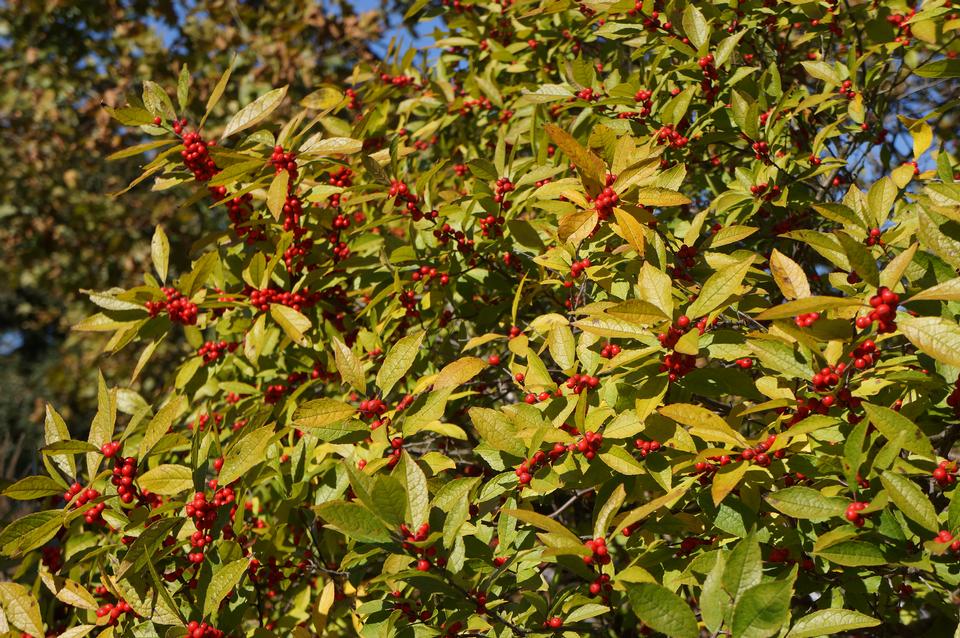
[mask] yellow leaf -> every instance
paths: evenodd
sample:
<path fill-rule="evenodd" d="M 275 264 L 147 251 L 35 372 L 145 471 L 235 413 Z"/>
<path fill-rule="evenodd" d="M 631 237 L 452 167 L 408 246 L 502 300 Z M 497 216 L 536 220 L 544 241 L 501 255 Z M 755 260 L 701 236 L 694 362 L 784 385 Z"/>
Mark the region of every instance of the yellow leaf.
<path fill-rule="evenodd" d="M 789 299 L 795 299 L 803 297 L 809 297 L 811 293 L 808 280 L 801 266 L 774 248 L 769 261 L 771 272 L 782 293 Z"/>

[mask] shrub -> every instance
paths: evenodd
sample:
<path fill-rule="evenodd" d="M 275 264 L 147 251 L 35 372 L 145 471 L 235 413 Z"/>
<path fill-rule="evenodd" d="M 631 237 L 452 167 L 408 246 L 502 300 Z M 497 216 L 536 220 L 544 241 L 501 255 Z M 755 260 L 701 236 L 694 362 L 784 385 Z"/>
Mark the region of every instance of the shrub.
<path fill-rule="evenodd" d="M 162 341 L 181 342 L 185 356 L 155 401 L 100 379 L 99 408 L 86 441 L 75 440 L 50 407 L 41 457 L 48 475 L 23 479 L 3 492 L 14 499 L 50 498 L 48 508 L 14 521 L 0 533 L 2 554 L 19 560 L 15 583 L 0 583 L 5 622 L 20 631 L 209 637 L 222 635 L 505 636 L 547 635 L 815 636 L 903 625 L 945 635 L 954 628 L 960 520 L 952 452 L 958 433 L 960 203 L 945 100 L 956 93 L 956 18 L 945 2 L 931 2 L 914 12 L 901 3 L 531 3 L 469 4 L 456 1 L 409 11 L 443 15 L 449 28 L 435 43 L 441 50 L 418 71 L 413 50 L 296 99 L 302 110 L 276 122 L 287 87 L 265 92 L 216 128 L 193 108 L 211 109 L 230 86 L 229 70 L 208 95 L 192 96 L 184 75 L 173 100 L 163 86 L 145 81 L 142 97 L 109 112 L 122 124 L 155 139 L 115 155 L 151 155 L 132 188 L 177 189 L 189 209 L 222 220 L 219 231 L 195 239 L 191 269 L 173 274 L 166 232 L 157 227 L 144 285 L 89 294 L 101 310 L 76 328 L 112 334 L 107 350 L 139 349 L 136 378 Z"/>

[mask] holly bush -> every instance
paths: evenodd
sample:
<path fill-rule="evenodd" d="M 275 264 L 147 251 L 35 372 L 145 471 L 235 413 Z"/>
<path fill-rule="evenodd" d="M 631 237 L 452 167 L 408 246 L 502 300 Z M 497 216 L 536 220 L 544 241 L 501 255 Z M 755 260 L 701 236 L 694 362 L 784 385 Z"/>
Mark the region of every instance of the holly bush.
<path fill-rule="evenodd" d="M 176 87 L 145 81 L 142 94 L 106 108 L 122 127 L 146 140 L 111 157 L 148 156 L 131 188 L 171 192 L 215 230 L 196 237 L 189 254 L 172 255 L 165 229 L 157 227 L 141 286 L 88 293 L 100 310 L 75 327 L 108 335 L 107 350 L 134 349 L 138 378 L 161 343 L 183 354 L 158 396 L 142 396 L 125 379 L 99 381 L 99 409 L 85 438 L 48 407 L 40 458 L 47 472 L 6 486 L 9 498 L 47 501 L 0 532 L 12 582 L 0 583 L 0 629 L 36 636 L 530 636 L 541 635 L 803 637 L 837 634 L 900 635 L 908 629 L 953 635 L 960 572 L 960 509 L 953 452 L 960 430 L 960 199 L 953 133 L 960 22 L 947 1 L 805 2 L 467 2 L 411 4 L 406 15 L 433 17 L 442 25 L 426 55 L 394 46 L 383 62 L 358 64 L 348 79 L 293 96 L 285 85 L 263 93 L 220 121 L 215 107 L 232 86 L 229 70 L 197 95 L 185 70 Z"/>

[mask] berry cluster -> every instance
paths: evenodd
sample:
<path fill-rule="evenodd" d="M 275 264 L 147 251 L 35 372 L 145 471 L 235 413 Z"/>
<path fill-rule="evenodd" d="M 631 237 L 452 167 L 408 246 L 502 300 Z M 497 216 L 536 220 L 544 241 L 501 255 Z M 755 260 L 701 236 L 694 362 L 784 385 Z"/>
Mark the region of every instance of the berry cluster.
<path fill-rule="evenodd" d="M 398 436 L 390 440 L 390 447 L 386 450 L 385 455 L 388 459 L 387 464 L 388 467 L 393 467 L 399 462 L 403 452 L 404 439 Z"/>
<path fill-rule="evenodd" d="M 411 272 L 411 279 L 414 281 L 422 281 L 427 282 L 433 279 L 437 278 L 440 285 L 446 285 L 450 279 L 448 274 L 444 273 L 439 273 L 436 267 L 423 265 Z"/>
<path fill-rule="evenodd" d="M 848 505 L 845 514 L 845 518 L 857 527 L 862 527 L 865 521 L 864 516 L 860 512 L 869 506 L 869 502 L 858 502 L 854 501 Z"/>
<path fill-rule="evenodd" d="M 100 496 L 100 492 L 92 488 L 88 488 L 84 489 L 79 483 L 74 482 L 63 496 L 64 500 L 68 503 L 76 497 L 73 507 L 77 509 L 92 501 Z M 101 502 L 96 504 L 85 512 L 84 517 L 86 524 L 103 523 L 102 514 L 106 507 L 105 503 Z"/>
<path fill-rule="evenodd" d="M 694 474 L 699 475 L 699 482 L 703 485 L 711 482 L 715 473 L 723 466 L 729 465 L 732 461 L 731 457 L 727 455 L 709 457 L 704 461 L 699 461 L 694 464 Z"/>
<path fill-rule="evenodd" d="M 610 343 L 605 343 L 602 347 L 600 352 L 600 356 L 604 358 L 611 359 L 617 356 L 622 350 L 622 349 L 619 345 Z"/>
<path fill-rule="evenodd" d="M 472 253 L 475 241 L 471 239 L 468 239 L 463 231 L 459 230 L 454 231 L 448 223 L 444 223 L 442 227 L 433 230 L 433 235 L 441 245 L 448 243 L 452 238 L 456 241 L 458 251 L 463 254 L 467 254 Z M 481 227 L 485 225 L 490 216 L 484 218 Z"/>
<path fill-rule="evenodd" d="M 761 197 L 766 201 L 771 201 L 780 195 L 781 189 L 777 184 L 771 185 L 765 182 L 751 186 L 750 190 L 753 195 L 757 197 Z M 759 148 L 762 148 L 766 150 L 766 143 L 760 142 L 763 146 Z"/>
<path fill-rule="evenodd" d="M 133 482 L 137 474 L 137 465 L 136 460 L 132 457 L 117 458 L 112 472 L 111 483 L 115 486 L 122 502 L 129 505 L 137 495 L 137 489 Z"/>
<path fill-rule="evenodd" d="M 771 457 L 781 459 L 785 454 L 785 449 L 780 449 L 774 452 L 773 455 L 766 454 L 776 441 L 776 435 L 771 435 L 767 440 L 762 442 L 751 448 L 745 450 L 740 454 L 740 459 L 747 462 L 752 462 L 762 467 L 768 467 L 772 461 Z"/>
<path fill-rule="evenodd" d="M 797 326 L 802 328 L 809 327 L 815 323 L 820 317 L 820 312 L 812 312 L 798 315 L 794 319 L 794 321 Z"/>
<path fill-rule="evenodd" d="M 853 364 L 857 370 L 862 370 L 872 366 L 875 362 L 874 356 L 877 351 L 877 346 L 873 340 L 867 339 L 861 344 L 855 347 L 850 354 L 850 358 L 854 359 Z M 841 364 L 838 364 L 838 370 Z"/>
<path fill-rule="evenodd" d="M 669 381 L 674 382 L 695 368 L 696 356 L 674 351 L 665 355 L 660 367 L 660 372 L 668 372 Z M 669 328 L 667 332 L 658 334 L 658 340 L 664 348 L 673 349 L 683 334 L 683 330 L 690 326 L 690 318 L 682 314 Z M 700 322 L 704 324 L 704 328 L 698 327 L 702 333 L 705 327 L 705 322 Z"/>
<path fill-rule="evenodd" d="M 660 442 L 654 440 L 649 441 L 637 438 L 634 442 L 635 448 L 639 450 L 642 457 L 645 458 L 649 455 L 661 449 L 662 446 Z"/>
<path fill-rule="evenodd" d="M 575 279 L 581 275 L 586 269 L 591 266 L 591 261 L 587 258 L 582 260 L 572 262 L 570 269 L 570 275 L 571 279 L 564 282 L 564 286 L 569 288 L 574 285 L 573 279 Z"/>
<path fill-rule="evenodd" d="M 404 549 L 412 552 L 419 557 L 416 564 L 416 570 L 424 572 L 428 571 L 432 565 L 431 560 L 435 557 L 437 552 L 436 547 L 432 545 L 424 547 L 414 545 L 414 543 L 422 543 L 428 538 L 430 531 L 430 527 L 429 523 L 424 523 L 420 525 L 415 533 L 410 530 L 406 524 L 400 524 L 400 531 L 404 539 L 403 544 Z M 438 566 L 443 567 L 446 563 L 446 559 L 439 557 L 434 559 Z"/>
<path fill-rule="evenodd" d="M 682 539 L 679 547 L 675 555 L 678 557 L 684 557 L 689 555 L 695 551 L 697 547 L 704 545 L 712 545 L 715 541 L 715 537 L 709 539 L 705 539 L 694 536 L 689 536 Z"/>
<path fill-rule="evenodd" d="M 589 375 L 573 374 L 566 382 L 566 387 L 572 390 L 574 394 L 578 394 L 587 389 L 592 389 L 597 387 L 599 383 L 599 378 Z"/>
<path fill-rule="evenodd" d="M 114 604 L 106 604 L 97 609 L 96 614 L 98 618 L 107 618 L 107 626 L 117 625 L 121 616 L 125 614 L 133 613 L 136 618 L 138 615 L 132 611 L 131 606 L 125 600 L 121 600 Z"/>
<path fill-rule="evenodd" d="M 187 631 L 186 638 L 223 638 L 224 632 L 211 626 L 205 622 L 190 621 L 186 626 Z"/>
<path fill-rule="evenodd" d="M 506 198 L 507 194 L 515 190 L 515 186 L 508 177 L 501 177 L 496 180 L 495 189 L 494 202 L 498 203 L 501 209 L 506 211 L 510 209 L 511 204 Z"/>
<path fill-rule="evenodd" d="M 619 196 L 612 187 L 613 184 L 616 180 L 616 176 L 611 174 L 607 174 L 605 187 L 596 197 L 593 202 L 600 220 L 607 220 L 612 215 L 614 207 L 619 203 Z"/>
<path fill-rule="evenodd" d="M 874 322 L 878 322 L 877 333 L 882 334 L 895 332 L 897 328 L 896 323 L 896 309 L 899 302 L 899 296 L 887 287 L 883 286 L 878 289 L 877 294 L 870 298 L 869 303 L 874 309 L 868 314 L 856 318 L 856 328 L 861 329 L 868 329 Z"/>
<path fill-rule="evenodd" d="M 852 88 L 852 80 L 843 80 L 838 92 L 845 97 L 850 100 L 854 99 L 856 96 L 856 92 Z"/>
<path fill-rule="evenodd" d="M 588 565 L 605 565 L 610 563 L 611 559 L 606 545 L 606 541 L 604 537 L 595 537 L 597 538 L 585 541 L 584 546 L 592 553 L 582 557 L 584 564 Z"/>
<path fill-rule="evenodd" d="M 636 92 L 634 98 L 636 102 L 642 105 L 640 113 L 641 116 L 648 116 L 652 111 L 652 92 L 645 89 L 641 89 Z"/>
<path fill-rule="evenodd" d="M 593 459 L 602 446 L 603 438 L 601 434 L 587 431 L 577 442 L 569 445 L 567 449 L 570 451 L 575 451 L 583 454 L 586 459 L 591 460 Z"/>
<path fill-rule="evenodd" d="M 514 471 L 517 477 L 520 486 L 529 484 L 532 479 L 532 473 L 541 467 L 549 464 L 555 461 L 567 451 L 567 447 L 560 443 L 556 443 L 548 453 L 538 449 L 530 459 L 519 464 Z"/>
<path fill-rule="evenodd" d="M 882 246 L 885 244 L 881 238 L 882 232 L 879 228 L 874 228 L 869 230 L 869 235 L 866 241 L 866 246 L 872 246 L 877 245 Z"/>
<path fill-rule="evenodd" d="M 763 141 L 752 142 L 751 148 L 755 155 L 755 159 L 768 163 L 770 162 L 769 153 L 769 146 L 767 142 Z"/>
<path fill-rule="evenodd" d="M 197 323 L 198 307 L 173 287 L 163 287 L 162 291 L 166 297 L 166 301 L 146 301 L 145 305 L 150 317 L 156 317 L 165 309 L 171 321 L 185 325 L 193 325 Z"/>
<path fill-rule="evenodd" d="M 119 441 L 110 441 L 101 445 L 101 453 L 107 458 L 111 458 L 121 449 L 122 445 Z"/>
<path fill-rule="evenodd" d="M 479 221 L 482 236 L 486 238 L 503 236 L 503 228 L 502 228 L 506 221 L 503 216 L 496 217 L 493 215 L 489 214 L 480 218 Z"/>
<path fill-rule="evenodd" d="M 812 376 L 811 380 L 814 390 L 821 392 L 826 391 L 838 384 L 841 376 L 844 372 L 847 366 L 841 362 L 835 366 L 829 365 L 823 368 Z"/>
<path fill-rule="evenodd" d="M 214 341 L 207 341 L 198 348 L 197 353 L 203 360 L 204 365 L 208 365 L 217 361 L 226 353 L 235 351 L 239 344 L 236 342 L 229 342 L 222 340 L 218 342 Z"/>
<path fill-rule="evenodd" d="M 197 181 L 202 182 L 210 180 L 219 170 L 209 152 L 209 147 L 217 145 L 215 140 L 204 141 L 198 132 L 188 132 L 181 137 L 184 147 L 180 154 L 187 169 L 191 171 Z"/>
<path fill-rule="evenodd" d="M 676 265 L 672 269 L 671 273 L 674 278 L 687 278 L 686 271 L 695 265 L 695 259 L 698 253 L 698 248 L 683 244 L 678 250 L 676 254 Z"/>
<path fill-rule="evenodd" d="M 666 125 L 657 130 L 656 135 L 657 143 L 661 145 L 666 144 L 673 148 L 682 148 L 688 144 L 689 139 L 672 126 Z"/>
<path fill-rule="evenodd" d="M 703 71 L 704 78 L 701 82 L 701 88 L 704 93 L 704 100 L 711 101 L 717 96 L 718 86 L 714 84 L 718 79 L 717 69 L 714 65 L 715 58 L 711 53 L 698 59 L 698 64 Z"/>
<path fill-rule="evenodd" d="M 282 291 L 274 288 L 256 289 L 250 288 L 247 292 L 250 304 L 261 311 L 268 311 L 271 304 L 279 304 L 290 307 L 298 311 L 314 306 L 323 294 L 319 292 L 310 292 L 309 288 L 305 287 L 298 292 Z"/>
<path fill-rule="evenodd" d="M 954 484 L 956 481 L 957 463 L 949 460 L 945 460 L 940 462 L 936 468 L 932 471 L 932 476 L 941 488 Z"/>

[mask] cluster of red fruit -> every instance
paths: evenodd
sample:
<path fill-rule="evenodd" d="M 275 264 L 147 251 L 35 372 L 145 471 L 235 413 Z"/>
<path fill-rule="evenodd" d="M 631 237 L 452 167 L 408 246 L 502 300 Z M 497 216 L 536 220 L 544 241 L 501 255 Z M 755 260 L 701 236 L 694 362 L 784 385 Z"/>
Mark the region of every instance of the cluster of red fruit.
<path fill-rule="evenodd" d="M 845 518 L 857 527 L 862 527 L 865 522 L 865 518 L 860 512 L 869 506 L 869 502 L 858 502 L 854 501 L 848 505 L 845 514 Z"/>
<path fill-rule="evenodd" d="M 552 449 L 548 453 L 540 450 L 534 453 L 530 459 L 519 464 L 514 470 L 520 486 L 528 485 L 532 479 L 532 475 L 538 468 L 549 464 L 555 461 L 567 451 L 567 447 L 561 443 L 555 443 Z"/>
<path fill-rule="evenodd" d="M 212 501 L 208 500 L 204 492 L 196 492 L 193 498 L 185 507 L 186 514 L 193 519 L 197 531 L 191 539 L 192 546 L 198 551 L 189 553 L 188 558 L 192 564 L 200 564 L 204 559 L 203 547 L 213 541 L 213 537 L 208 534 L 213 527 L 217 517 L 218 508 L 235 502 L 235 494 L 232 488 L 226 487 L 216 491 Z"/>
<path fill-rule="evenodd" d="M 137 474 L 137 465 L 136 460 L 132 457 L 117 458 L 112 472 L 111 483 L 117 487 L 117 491 L 122 502 L 129 505 L 137 495 L 137 489 L 133 482 Z M 119 447 L 119 442 L 115 444 Z"/>
<path fill-rule="evenodd" d="M 100 492 L 92 488 L 88 488 L 84 489 L 79 483 L 74 482 L 63 496 L 64 500 L 68 503 L 76 497 L 73 507 L 77 509 L 100 496 Z M 86 524 L 103 523 L 102 514 L 106 507 L 105 503 L 101 502 L 96 504 L 85 512 L 84 517 Z"/>
<path fill-rule="evenodd" d="M 696 264 L 695 259 L 698 253 L 698 249 L 684 244 L 678 250 L 676 254 L 676 265 L 672 268 L 671 273 L 674 278 L 684 279 L 688 279 L 687 270 L 691 268 Z"/>
<path fill-rule="evenodd" d="M 668 372 L 669 381 L 673 382 L 682 377 L 695 368 L 696 356 L 674 351 L 665 355 L 660 367 L 660 372 Z M 690 318 L 681 314 L 667 332 L 658 335 L 658 340 L 664 348 L 673 349 L 683 334 L 683 330 L 690 326 Z"/>
<path fill-rule="evenodd" d="M 639 450 L 642 457 L 646 458 L 650 454 L 656 452 L 661 449 L 662 446 L 660 442 L 654 440 L 650 441 L 638 438 L 634 442 L 635 448 Z"/>
<path fill-rule="evenodd" d="M 602 347 L 600 352 L 600 356 L 604 358 L 611 359 L 618 355 L 622 350 L 622 349 L 619 345 L 610 343 L 605 343 Z"/>
<path fill-rule="evenodd" d="M 166 310 L 171 321 L 187 325 L 192 325 L 196 324 L 198 313 L 198 306 L 180 293 L 175 288 L 169 287 L 163 287 L 162 291 L 166 297 L 166 301 L 149 301 L 145 302 L 145 306 L 151 318 L 159 315 L 161 311 Z"/>
<path fill-rule="evenodd" d="M 433 230 L 433 234 L 440 244 L 444 245 L 452 239 L 456 241 L 458 251 L 462 254 L 468 254 L 472 252 L 475 243 L 473 239 L 467 238 L 464 232 L 460 230 L 454 230 L 448 223 L 444 223 L 442 227 Z M 482 227 L 486 224 L 487 218 L 483 218 L 481 225 Z"/>
<path fill-rule="evenodd" d="M 414 543 L 421 543 L 428 538 L 430 531 L 430 524 L 425 522 L 418 527 L 416 533 L 413 533 L 406 524 L 401 524 L 399 529 L 404 539 L 403 544 L 404 549 L 412 552 L 419 557 L 416 564 L 416 570 L 426 572 L 431 568 L 432 564 L 430 559 L 435 559 L 436 564 L 440 567 L 446 566 L 446 559 L 442 557 L 436 557 L 437 550 L 435 546 L 421 547 L 415 545 Z"/>
<path fill-rule="evenodd" d="M 717 537 L 713 537 L 706 539 L 694 536 L 689 536 L 682 539 L 679 547 L 675 555 L 678 557 L 684 557 L 689 555 L 695 551 L 697 547 L 704 545 L 710 545 L 714 543 Z"/>
<path fill-rule="evenodd" d="M 813 375 L 811 379 L 811 383 L 816 391 L 826 391 L 838 384 L 840 380 L 840 376 L 844 373 L 846 366 L 842 361 L 835 366 L 831 365 L 824 367 L 818 372 Z"/>
<path fill-rule="evenodd" d="M 564 287 L 572 287 L 574 282 L 572 280 L 580 276 L 587 268 L 591 266 L 591 261 L 587 258 L 581 260 L 572 262 L 570 269 L 570 275 L 572 279 L 564 282 Z"/>
<path fill-rule="evenodd" d="M 515 186 L 508 177 L 501 177 L 496 180 L 495 189 L 494 202 L 499 203 L 501 210 L 509 210 L 511 205 L 509 201 L 506 198 L 507 194 L 515 190 Z"/>
<path fill-rule="evenodd" d="M 186 626 L 187 632 L 186 638 L 223 638 L 224 632 L 211 626 L 205 622 L 190 621 Z"/>
<path fill-rule="evenodd" d="M 713 54 L 709 54 L 698 59 L 698 64 L 703 71 L 704 78 L 701 82 L 701 89 L 704 94 L 704 99 L 711 102 L 715 97 L 719 88 L 715 83 L 718 79 L 717 69 L 714 65 L 714 58 Z"/>
<path fill-rule="evenodd" d="M 945 487 L 955 483 L 956 479 L 957 463 L 949 460 L 945 460 L 940 462 L 936 468 L 932 471 L 932 476 L 937 482 L 940 487 Z"/>
<path fill-rule="evenodd" d="M 820 312 L 812 312 L 798 315 L 794 319 L 795 324 L 799 327 L 804 328 L 809 327 L 815 323 L 820 317 Z"/>
<path fill-rule="evenodd" d="M 596 538 L 585 541 L 584 545 L 591 553 L 582 557 L 584 564 L 589 566 L 594 565 L 607 565 L 612 561 L 606 545 L 606 541 L 604 537 L 596 537 Z"/>
<path fill-rule="evenodd" d="M 854 359 L 853 365 L 858 370 L 866 369 L 874 364 L 874 355 L 877 351 L 877 346 L 873 340 L 867 339 L 861 344 L 855 347 L 849 356 Z M 842 372 L 840 368 L 842 364 L 838 364 L 838 368 Z"/>
<path fill-rule="evenodd" d="M 482 236 L 486 238 L 503 236 L 503 226 L 506 222 L 505 217 L 489 214 L 480 218 L 479 221 Z M 504 204 L 508 204 L 506 201 Z"/>
<path fill-rule="evenodd" d="M 868 329 L 874 322 L 878 322 L 877 331 L 880 334 L 896 332 L 897 327 L 895 322 L 899 295 L 882 285 L 878 290 L 877 294 L 870 298 L 869 303 L 874 309 L 867 315 L 862 315 L 856 318 L 856 325 L 858 329 Z"/>
<path fill-rule="evenodd" d="M 333 172 L 328 175 L 328 182 L 330 185 L 342 188 L 347 188 L 353 185 L 353 170 L 346 166 L 340 166 Z M 341 204 L 341 195 L 338 193 L 334 193 L 327 199 L 333 208 L 339 208 Z"/>
<path fill-rule="evenodd" d="M 713 456 L 709 457 L 704 461 L 699 461 L 694 464 L 694 474 L 699 476 L 698 480 L 702 486 L 711 482 L 715 473 L 723 466 L 729 465 L 732 461 L 730 455 L 724 455 L 720 456 Z"/>
<path fill-rule="evenodd" d="M 444 285 L 448 284 L 450 279 L 448 274 L 444 273 L 439 273 L 436 267 L 423 265 L 411 272 L 411 279 L 414 281 L 422 281 L 427 282 L 437 278 L 440 285 Z"/>
<path fill-rule="evenodd" d="M 640 113 L 641 116 L 648 116 L 652 111 L 652 92 L 645 89 L 639 89 L 634 96 L 635 101 L 643 106 L 642 107 Z"/>
<path fill-rule="evenodd" d="M 614 207 L 619 203 L 619 196 L 612 187 L 616 180 L 616 175 L 607 173 L 604 187 L 593 201 L 599 220 L 607 220 L 612 215 Z"/>
<path fill-rule="evenodd" d="M 769 146 L 767 142 L 763 141 L 757 141 L 752 143 L 751 148 L 755 154 L 755 159 L 768 163 L 770 162 L 769 153 Z"/>
<path fill-rule="evenodd" d="M 115 604 L 106 604 L 97 609 L 96 614 L 98 618 L 107 618 L 107 625 L 112 626 L 118 624 L 121 615 L 132 613 L 136 618 L 138 615 L 132 611 L 131 606 L 125 600 L 120 600 Z"/>
<path fill-rule="evenodd" d="M 689 138 L 683 135 L 676 129 L 670 125 L 666 125 L 657 130 L 656 135 L 657 143 L 661 145 L 668 144 L 672 148 L 682 148 L 688 144 Z"/>
<path fill-rule="evenodd" d="M 180 153 L 186 168 L 192 172 L 196 180 L 202 182 L 210 180 L 219 170 L 209 152 L 209 147 L 217 145 L 215 140 L 204 141 L 198 132 L 188 132 L 181 137 L 184 148 Z M 175 133 L 179 134 L 185 124 L 184 120 L 180 125 L 180 132 L 175 125 Z"/>
<path fill-rule="evenodd" d="M 757 197 L 761 197 L 766 201 L 771 201 L 780 195 L 780 187 L 775 184 L 771 186 L 766 182 L 764 182 L 759 184 L 751 186 L 750 190 L 753 195 Z M 763 143 L 765 149 L 766 145 L 767 144 Z"/>
<path fill-rule="evenodd" d="M 387 404 L 382 400 L 378 398 L 374 398 L 370 399 L 366 399 L 360 402 L 358 409 L 362 417 L 368 419 L 377 418 L 385 412 L 387 411 Z"/>
<path fill-rule="evenodd" d="M 767 440 L 762 442 L 751 448 L 746 449 L 740 454 L 740 459 L 747 462 L 752 462 L 762 467 L 768 467 L 772 460 L 770 455 L 766 454 L 776 441 L 776 435 L 770 435 Z M 785 450 L 781 448 L 775 451 L 772 456 L 777 459 L 782 459 L 785 455 Z"/>
<path fill-rule="evenodd" d="M 881 238 L 882 232 L 879 228 L 874 228 L 870 229 L 868 237 L 866 241 L 866 246 L 872 246 L 877 245 L 882 246 L 885 244 Z"/>
<path fill-rule="evenodd" d="M 599 100 L 601 96 L 599 92 L 596 92 L 590 87 L 581 89 L 576 93 L 576 97 L 580 99 L 585 101 L 592 102 Z"/>
<path fill-rule="evenodd" d="M 403 452 L 404 439 L 401 437 L 393 437 L 390 442 L 391 446 L 386 450 L 385 455 L 387 458 L 387 467 L 393 467 L 399 462 Z"/>
<path fill-rule="evenodd" d="M 202 358 L 204 365 L 208 365 L 220 359 L 225 353 L 235 351 L 239 344 L 238 342 L 229 342 L 222 340 L 218 342 L 214 341 L 206 341 L 197 351 L 197 355 Z"/>
<path fill-rule="evenodd" d="M 814 568 L 814 562 L 809 557 L 803 557 L 798 561 L 790 557 L 790 550 L 787 548 L 775 548 L 770 549 L 768 560 L 773 563 L 778 563 L 790 565 L 798 562 L 802 570 L 810 570 Z"/>
<path fill-rule="evenodd" d="M 246 291 L 251 306 L 265 312 L 269 310 L 270 304 L 278 304 L 290 307 L 298 311 L 314 306 L 323 295 L 318 292 L 312 292 L 306 287 L 297 292 L 282 291 L 274 288 L 255 289 L 251 287 Z"/>
<path fill-rule="evenodd" d="M 598 377 L 584 374 L 575 374 L 566 381 L 566 387 L 572 390 L 574 394 L 578 394 L 587 389 L 593 389 L 597 387 L 600 381 Z"/>
<path fill-rule="evenodd" d="M 839 91 L 840 94 L 851 100 L 856 97 L 856 92 L 852 88 L 852 80 L 844 80 L 841 84 Z"/>

